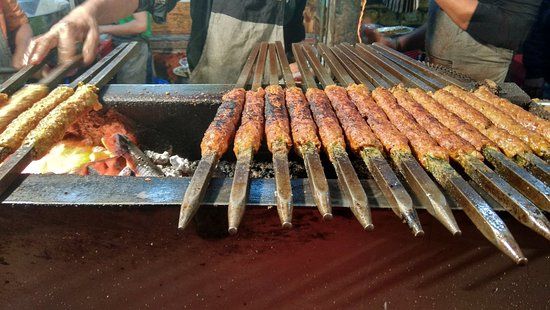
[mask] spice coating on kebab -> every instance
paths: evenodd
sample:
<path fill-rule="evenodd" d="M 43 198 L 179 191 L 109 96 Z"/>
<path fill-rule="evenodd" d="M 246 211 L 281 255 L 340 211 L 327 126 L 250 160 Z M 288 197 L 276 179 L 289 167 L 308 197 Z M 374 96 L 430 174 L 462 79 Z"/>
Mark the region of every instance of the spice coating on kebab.
<path fill-rule="evenodd" d="M 376 104 L 371 96 L 368 88 L 362 84 L 352 84 L 347 87 L 348 95 L 359 111 L 363 118 L 365 118 L 371 128 L 385 148 L 388 153 L 397 155 L 412 152 L 410 148 L 408 139 L 390 122 L 382 109 Z"/>
<path fill-rule="evenodd" d="M 265 128 L 268 148 L 272 153 L 281 152 L 288 152 L 292 146 L 292 139 L 290 135 L 290 125 L 288 117 L 288 114 L 285 103 L 285 93 L 281 87 L 277 85 L 271 85 L 266 88 L 265 117 Z"/>
<path fill-rule="evenodd" d="M 399 105 L 409 112 L 422 127 L 443 147 L 447 150 L 452 158 L 459 160 L 464 155 L 471 155 L 480 159 L 483 160 L 483 156 L 469 143 L 455 134 L 449 129 L 443 125 L 425 109 L 413 99 L 411 95 L 402 87 L 395 87 L 392 91 Z"/>
<path fill-rule="evenodd" d="M 491 121 L 473 107 L 469 105 L 461 99 L 444 90 L 438 90 L 431 96 L 435 99 L 443 106 L 453 113 L 454 113 L 471 125 L 475 127 L 483 134 L 498 145 L 501 150 L 509 157 L 513 157 L 519 154 L 530 152 L 530 148 L 523 141 L 504 130 L 495 126 Z M 485 124 L 482 126 L 476 126 L 476 124 L 481 124 Z M 475 116 L 475 122 L 472 117 L 472 116 Z"/>
<path fill-rule="evenodd" d="M 48 94 L 49 90 L 47 86 L 38 84 L 30 84 L 18 91 L 9 99 L 7 104 L 0 109 L 0 131 L 3 131 L 9 124 L 12 120 L 16 118 L 19 114 L 28 109 L 36 102 L 43 98 Z"/>
<path fill-rule="evenodd" d="M 0 93 L 0 106 L 2 106 L 7 103 L 8 99 L 8 95 L 3 93 Z"/>
<path fill-rule="evenodd" d="M 16 119 L 11 122 L 2 134 L 0 134 L 0 147 L 4 147 L 13 151 L 19 147 L 29 132 L 36 127 L 41 120 L 53 109 L 58 105 L 69 98 L 75 92 L 72 88 L 64 86 L 59 86 L 48 94 L 47 96 L 36 103 L 29 109 L 20 114 Z"/>
<path fill-rule="evenodd" d="M 301 89 L 297 87 L 291 87 L 286 89 L 285 93 L 287 106 L 290 117 L 290 121 L 294 146 L 298 154 L 301 154 L 300 149 L 304 147 L 308 148 L 313 147 L 318 150 L 321 148 L 321 142 L 317 135 L 317 127 L 314 121 L 307 101 Z"/>
<path fill-rule="evenodd" d="M 241 118 L 241 123 L 236 133 L 234 141 L 234 153 L 237 155 L 250 149 L 255 153 L 259 150 L 264 132 L 264 103 L 265 91 L 259 87 L 257 91 L 250 90 L 246 92 L 246 97 L 244 107 Z"/>
<path fill-rule="evenodd" d="M 451 130 L 459 136 L 474 146 L 477 151 L 481 151 L 485 147 L 498 148 L 495 144 L 471 125 L 466 122 L 455 114 L 445 108 L 423 90 L 416 88 L 410 88 L 407 90 L 411 97 L 432 115 L 442 124 Z"/>
<path fill-rule="evenodd" d="M 242 88 L 236 88 L 225 94 L 222 98 L 222 103 L 218 109 L 216 114 L 206 131 L 201 142 L 201 155 L 204 156 L 215 153 L 220 157 L 226 152 L 233 137 L 234 137 L 237 126 L 238 125 L 245 100 L 245 90 Z"/>
<path fill-rule="evenodd" d="M 47 154 L 53 145 L 61 140 L 67 130 L 78 118 L 92 110 L 98 110 L 102 107 L 98 100 L 97 87 L 87 84 L 79 87 L 73 95 L 53 109 L 49 114 L 40 121 L 35 129 L 33 129 L 25 139 L 23 143 L 25 145 L 33 146 L 33 158 L 38 159 Z"/>
<path fill-rule="evenodd" d="M 367 148 L 376 148 L 382 151 L 382 146 L 355 106 L 348 97 L 345 88 L 334 85 L 330 85 L 325 88 L 325 92 L 333 107 L 343 129 L 348 142 L 353 152 L 358 153 Z"/>
<path fill-rule="evenodd" d="M 486 101 L 480 99 L 472 93 L 463 90 L 455 86 L 447 86 L 444 89 L 450 92 L 454 95 L 460 98 L 483 114 L 497 126 L 508 131 L 508 132 L 524 141 L 532 149 L 534 153 L 544 158 L 549 157 L 550 155 L 550 142 L 537 133 L 529 130 L 525 128 L 514 120 L 513 118 L 496 108 Z"/>
<path fill-rule="evenodd" d="M 344 136 L 337 117 L 332 108 L 329 99 L 324 91 L 318 89 L 310 88 L 306 92 L 306 97 L 310 105 L 311 111 L 318 128 L 323 147 L 328 155 L 332 160 L 332 156 L 345 151 L 346 147 Z"/>
<path fill-rule="evenodd" d="M 391 122 L 395 125 L 396 128 L 408 138 L 415 154 L 420 162 L 424 167 L 428 167 L 429 161 L 431 159 L 435 159 L 448 160 L 448 156 L 447 151 L 437 144 L 437 143 L 426 131 L 423 127 L 421 127 L 409 113 L 397 104 L 395 97 L 386 89 L 378 87 L 372 92 L 372 96 L 378 106 L 382 108 Z"/>
<path fill-rule="evenodd" d="M 516 121 L 529 130 L 535 131 L 541 135 L 547 140 L 550 140 L 550 122 L 539 117 L 510 102 L 509 100 L 502 98 L 494 94 L 485 86 L 480 86 L 474 93 L 477 97 L 490 103 L 496 108 L 510 116 Z"/>

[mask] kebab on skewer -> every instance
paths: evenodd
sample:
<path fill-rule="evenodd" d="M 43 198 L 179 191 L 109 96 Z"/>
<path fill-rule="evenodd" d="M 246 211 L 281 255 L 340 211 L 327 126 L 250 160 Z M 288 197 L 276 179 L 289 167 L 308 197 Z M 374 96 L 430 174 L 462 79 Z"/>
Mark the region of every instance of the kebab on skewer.
<path fill-rule="evenodd" d="M 46 77 L 42 79 L 36 84 L 31 84 L 27 85 L 12 95 L 6 104 L 0 108 L 0 132 L 4 131 L 12 121 L 18 117 L 23 112 L 29 109 L 37 102 L 46 97 L 51 89 L 71 70 L 81 63 L 82 56 L 77 56 L 67 63 L 59 66 L 55 69 Z M 63 98 L 65 96 L 59 94 L 66 93 L 67 89 L 66 88 L 62 88 L 54 94 L 59 98 Z"/>
<path fill-rule="evenodd" d="M 529 146 L 523 140 L 504 129 L 495 125 L 486 115 L 462 99 L 445 90 L 442 89 L 435 92 L 432 96 L 441 104 L 450 111 L 454 113 L 478 130 L 498 145 L 505 155 L 515 160 L 520 166 L 528 168 L 536 177 L 548 185 L 550 182 L 550 167 L 538 157 L 533 154 Z"/>
<path fill-rule="evenodd" d="M 451 85 L 443 88 L 459 98 L 460 98 L 480 112 L 498 127 L 499 127 L 505 130 L 524 141 L 532 150 L 535 154 L 545 159 L 550 158 L 550 143 L 543 137 L 539 134 L 525 128 L 514 120 L 512 117 L 498 109 L 491 104 L 485 101 L 480 99 L 474 94 L 461 89 L 459 87 Z"/>
<path fill-rule="evenodd" d="M 21 146 L 2 164 L 0 171 L 0 192 L 3 193 L 27 165 L 34 159 L 38 159 L 45 155 L 54 145 L 62 139 L 70 125 L 83 115 L 94 109 L 99 109 L 101 106 L 98 100 L 97 92 L 99 88 L 106 84 L 120 68 L 129 56 L 136 52 L 136 42 L 127 45 L 123 51 L 110 63 L 100 70 L 101 71 L 86 84 L 78 87 L 74 94 L 51 110 L 24 139 Z"/>
<path fill-rule="evenodd" d="M 495 168 L 500 175 L 506 179 L 509 183 L 514 184 L 517 189 L 543 209 L 550 210 L 550 189 L 542 182 L 534 177 L 505 156 L 500 152 L 498 146 L 474 127 L 455 114 L 448 110 L 427 93 L 422 90 L 415 88 L 409 88 L 408 91 L 415 101 L 419 104 L 431 114 L 440 122 L 459 136 L 473 145 L 477 151 L 481 152 L 485 157 Z M 445 91 L 441 91 L 440 97 L 443 96 L 447 97 L 452 95 Z M 505 138 L 504 149 L 508 148 L 509 140 Z M 520 145 L 524 144 L 518 139 L 512 136 Z M 514 148 L 512 148 L 512 154 L 514 154 Z M 497 132 L 502 131 L 497 128 Z"/>
<path fill-rule="evenodd" d="M 412 97 L 405 88 L 398 86 L 393 89 L 393 94 L 397 100 L 398 104 L 408 112 L 417 122 L 422 127 L 444 148 L 448 151 L 450 157 L 462 166 L 467 174 L 482 188 L 486 191 L 511 214 L 519 221 L 523 224 L 550 240 L 550 224 L 539 209 L 501 178 L 493 171 L 483 164 L 483 156 L 474 146 L 467 141 L 463 139 L 441 123 L 417 102 Z M 475 145 L 480 145 L 484 142 L 479 141 L 483 136 L 472 136 L 471 131 L 467 137 L 473 138 Z M 455 130 L 459 130 L 459 126 L 454 126 Z"/>
<path fill-rule="evenodd" d="M 342 74 L 337 73 L 343 71 L 338 69 L 333 72 L 342 84 L 348 84 L 348 95 L 359 111 L 383 145 L 400 172 L 416 195 L 426 207 L 429 213 L 437 219 L 454 235 L 460 235 L 461 232 L 443 194 L 439 188 L 415 159 L 409 146 L 407 138 L 395 128 L 393 124 L 388 120 L 383 110 L 378 107 L 370 95 L 369 88 L 374 89 L 373 83 L 380 85 L 389 85 L 383 79 L 375 79 L 371 76 L 368 77 L 364 74 L 373 74 L 367 67 L 358 65 L 362 61 L 352 53 L 345 53 L 338 47 L 333 47 L 332 51 L 345 68 Z M 359 82 L 362 84 L 353 84 Z"/>
<path fill-rule="evenodd" d="M 186 190 L 180 210 L 178 229 L 184 229 L 189 223 L 198 209 L 211 179 L 213 170 L 217 165 L 221 156 L 227 151 L 238 127 L 245 101 L 246 96 L 246 92 L 244 88 L 251 74 L 258 49 L 254 49 L 249 56 L 234 88 L 222 96 L 222 102 L 218 109 L 214 118 L 207 129 L 201 142 L 201 159 Z M 248 186 L 248 175 L 246 175 L 246 181 Z"/>
<path fill-rule="evenodd" d="M 314 70 L 325 87 L 325 92 L 339 120 L 351 150 L 362 157 L 372 175 L 396 214 L 399 217 L 412 229 L 414 236 L 420 236 L 424 234 L 416 212 L 413 207 L 412 199 L 383 156 L 383 147 L 347 95 L 346 89 L 340 86 L 336 86 L 324 68 L 322 68 L 310 45 L 306 45 L 304 48 L 309 58 L 313 65 Z M 332 53 L 323 45 L 319 45 L 325 58 L 335 73 L 340 76 L 344 70 L 339 64 Z M 350 82 L 354 82 L 349 78 Z"/>
<path fill-rule="evenodd" d="M 254 72 L 254 78 L 251 89 L 245 92 L 245 101 L 241 118 L 241 123 L 235 135 L 233 151 L 234 150 L 237 160 L 228 207 L 228 231 L 231 235 L 237 233 L 238 227 L 243 216 L 247 200 L 249 181 L 250 167 L 253 157 L 260 148 L 264 132 L 264 109 L 265 91 L 261 87 L 267 47 L 264 43 L 259 49 L 257 45 L 249 57 L 256 59 L 259 50 L 259 55 Z M 243 86 L 248 81 L 240 82 Z M 247 80 L 249 76 L 245 76 Z"/>
<path fill-rule="evenodd" d="M 273 156 L 273 166 L 275 174 L 276 184 L 277 209 L 281 223 L 284 228 L 288 228 L 292 227 L 291 221 L 293 208 L 292 201 L 292 193 L 288 160 L 288 154 L 293 145 L 291 136 L 289 119 L 285 101 L 285 93 L 281 86 L 278 85 L 278 75 L 276 50 L 274 45 L 269 45 L 270 67 L 270 85 L 266 87 L 265 106 L 265 129 L 267 145 L 269 150 Z"/>
<path fill-rule="evenodd" d="M 536 132 L 544 137 L 545 139 L 550 141 L 550 123 L 546 120 L 542 119 L 505 99 L 494 94 L 485 86 L 481 86 L 473 93 L 479 98 L 491 104 L 499 110 L 513 118 L 517 122 L 528 129 Z"/>
<path fill-rule="evenodd" d="M 289 115 L 293 144 L 296 153 L 303 158 L 311 191 L 316 205 L 324 220 L 328 220 L 332 219 L 332 210 L 330 200 L 330 195 L 327 181 L 319 154 L 321 147 L 321 142 L 318 137 L 317 132 L 317 127 L 313 118 L 306 98 L 300 88 L 296 87 L 282 43 L 278 40 L 275 44 L 278 56 L 287 88 L 285 92 L 286 103 Z"/>
<path fill-rule="evenodd" d="M 82 83 L 86 83 L 106 65 L 111 60 L 127 45 L 123 44 L 118 47 L 89 69 L 68 86 L 58 86 L 45 97 L 35 103 L 27 110 L 18 115 L 7 127 L 0 135 L 0 162 L 21 146 L 23 141 L 32 129 L 33 130 L 44 117 L 57 106 L 74 94 L 74 90 Z M 63 76 L 68 69 L 63 67 L 54 70 L 51 74 Z"/>
<path fill-rule="evenodd" d="M 396 99 L 389 90 L 377 88 L 371 93 L 377 105 L 382 108 L 389 119 L 408 139 L 417 157 L 421 163 L 447 191 L 454 200 L 461 205 L 466 214 L 485 237 L 499 249 L 514 260 L 518 264 L 525 264 L 527 260 L 505 224 L 485 201 L 479 195 L 449 164 L 447 151 L 441 147 L 437 143 L 423 127 L 419 125 L 413 117 L 402 107 L 398 104 Z"/>
<path fill-rule="evenodd" d="M 316 124 L 323 148 L 334 167 L 336 172 L 340 189 L 352 212 L 365 230 L 371 230 L 374 228 L 368 203 L 368 198 L 350 161 L 347 153 L 345 139 L 337 117 L 332 109 L 330 102 L 324 91 L 318 89 L 312 74 L 309 70 L 306 59 L 303 53 L 302 48 L 299 44 L 293 44 L 292 49 L 306 87 L 306 97 Z"/>
<path fill-rule="evenodd" d="M 3 106 L 7 103 L 8 99 L 9 98 L 7 94 L 3 93 L 0 93 L 0 107 Z"/>

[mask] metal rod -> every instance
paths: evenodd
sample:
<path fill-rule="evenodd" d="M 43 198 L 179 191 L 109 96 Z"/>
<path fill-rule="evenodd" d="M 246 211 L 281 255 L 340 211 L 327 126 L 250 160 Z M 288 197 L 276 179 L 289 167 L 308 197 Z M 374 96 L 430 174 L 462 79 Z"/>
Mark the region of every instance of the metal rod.
<path fill-rule="evenodd" d="M 42 62 L 37 65 L 28 65 L 23 68 L 9 78 L 0 85 L 0 93 L 4 93 L 10 95 L 14 93 L 19 89 L 37 72 L 46 64 L 46 58 Z"/>
<path fill-rule="evenodd" d="M 278 85 L 279 83 L 279 78 L 278 65 L 276 47 L 274 43 L 270 43 L 268 51 L 269 63 L 270 72 L 269 73 L 269 83 L 272 85 Z"/>
<path fill-rule="evenodd" d="M 248 82 L 252 73 L 254 63 L 259 51 L 260 46 L 256 45 L 253 49 L 249 55 L 245 64 L 241 72 L 235 85 L 235 88 L 244 88 Z"/>
<path fill-rule="evenodd" d="M 248 197 L 250 165 L 253 158 L 253 149 L 249 149 L 238 154 L 234 174 L 231 190 L 228 206 L 228 232 L 232 235 L 236 234 L 245 211 L 246 202 Z"/>
<path fill-rule="evenodd" d="M 32 161 L 32 146 L 23 146 L 18 149 L 0 165 L 0 195 L 4 193 L 13 183 L 21 173 Z"/>
<path fill-rule="evenodd" d="M 137 46 L 138 42 L 131 42 L 110 62 L 96 75 L 88 83 L 94 85 L 98 88 L 101 88 L 109 82 L 126 62 L 126 60 L 132 56 L 138 51 Z"/>
<path fill-rule="evenodd" d="M 51 89 L 58 85 L 61 80 L 71 71 L 81 64 L 83 59 L 82 55 L 78 55 L 69 61 L 65 63 L 60 65 L 51 71 L 45 78 L 41 79 L 38 83 L 46 86 Z"/>
<path fill-rule="evenodd" d="M 436 71 L 431 69 L 422 63 L 414 60 L 388 47 L 378 43 L 374 43 L 373 45 L 376 49 L 383 50 L 387 53 L 399 58 L 403 61 L 407 63 L 407 64 L 420 70 L 439 79 L 446 84 L 450 84 L 466 88 L 467 85 L 449 76 L 441 74 Z"/>
<path fill-rule="evenodd" d="M 505 224 L 492 209 L 483 199 L 463 178 L 459 176 L 449 164 L 445 161 L 432 159 L 429 165 L 433 167 L 432 174 L 436 179 L 446 190 L 456 203 L 460 205 L 465 213 L 484 236 L 500 250 L 520 265 L 527 263 L 527 259 L 522 252 L 519 246 Z"/>
<path fill-rule="evenodd" d="M 405 61 L 401 58 L 394 55 L 394 54 L 390 53 L 383 49 L 376 48 L 378 45 L 372 45 L 373 49 L 371 51 L 375 52 L 390 60 L 400 66 L 404 70 L 406 70 L 420 79 L 428 83 L 436 89 L 444 88 L 449 83 L 442 82 L 442 80 L 438 79 L 435 75 L 426 73 L 411 65 Z"/>
<path fill-rule="evenodd" d="M 520 161 L 526 162 L 526 168 L 537 178 L 543 182 L 550 187 L 550 167 L 547 163 L 537 156 L 532 153 L 525 153 L 517 155 Z"/>
<path fill-rule="evenodd" d="M 313 75 L 310 70 L 307 62 L 303 53 L 301 45 L 297 43 L 293 43 L 292 48 L 294 56 L 299 68 L 305 88 L 318 88 Z"/>
<path fill-rule="evenodd" d="M 253 80 L 251 89 L 255 91 L 262 86 L 265 65 L 268 46 L 268 43 L 264 42 L 262 42 L 260 46 L 259 54 L 257 60 L 256 65 L 253 76 Z"/>
<path fill-rule="evenodd" d="M 370 90 L 374 90 L 375 88 L 374 84 L 369 80 L 351 60 L 350 58 L 337 47 L 333 47 L 332 50 L 336 57 L 344 66 L 352 78 L 357 82 L 363 84 Z"/>
<path fill-rule="evenodd" d="M 406 71 L 401 69 L 400 67 L 388 60 L 375 54 L 369 47 L 363 44 L 357 44 L 356 49 L 366 57 L 371 60 L 370 65 L 375 67 L 374 61 L 378 65 L 383 67 L 388 73 L 396 77 L 403 83 L 408 86 L 417 87 L 422 89 L 428 91 L 434 90 L 434 88 L 428 85 L 411 74 Z"/>
<path fill-rule="evenodd" d="M 502 179 L 493 171 L 486 166 L 478 159 L 471 156 L 467 156 L 461 161 L 466 172 L 472 179 L 476 183 L 496 201 L 500 204 L 513 216 L 520 222 L 546 238 L 550 241 L 550 224 L 540 210 L 528 200 Z"/>
<path fill-rule="evenodd" d="M 323 87 L 336 84 L 333 80 L 330 75 L 327 71 L 321 64 L 314 51 L 312 45 L 308 44 L 302 44 L 305 53 L 311 66 L 312 66 L 314 72 L 317 78 Z"/>
<path fill-rule="evenodd" d="M 313 147 L 301 146 L 299 151 L 304 161 L 304 163 L 309 180 L 310 187 L 318 209 L 324 220 L 332 220 L 332 210 L 330 202 L 330 196 L 328 184 L 317 148 Z M 289 64 L 281 42 L 277 40 L 276 44 L 278 56 L 287 88 L 295 87 L 294 79 L 290 70 Z M 314 142 L 310 141 L 313 146 Z M 306 105 L 307 110 L 310 111 Z M 292 120 L 292 113 L 291 116 L 291 122 Z"/>
<path fill-rule="evenodd" d="M 129 44 L 127 43 L 121 43 L 104 57 L 97 62 L 69 84 L 69 88 L 70 87 L 74 89 L 77 88 L 80 83 L 84 84 L 89 82 L 93 76 L 94 76 L 99 72 L 111 61 Z"/>
<path fill-rule="evenodd" d="M 332 52 L 325 44 L 319 43 L 317 48 L 320 50 L 323 57 L 328 64 L 332 73 L 336 78 L 342 86 L 347 86 L 354 83 L 354 80 L 348 73 Z"/>
<path fill-rule="evenodd" d="M 550 188 L 541 181 L 529 173 L 499 151 L 492 148 L 484 148 L 483 152 L 485 159 L 493 165 L 498 174 L 504 178 L 509 183 L 513 186 L 520 192 L 536 204 L 540 208 L 546 211 L 550 211 Z"/>
<path fill-rule="evenodd" d="M 294 79 L 292 72 L 291 72 L 289 63 L 285 53 L 283 45 L 281 41 L 277 41 L 275 44 L 279 61 L 280 62 L 283 75 L 285 82 L 285 83 L 288 88 L 293 87 L 296 85 Z"/>
<path fill-rule="evenodd" d="M 350 45 L 345 43 L 340 44 L 347 52 L 352 54 L 356 56 L 360 61 L 356 63 L 359 67 L 363 67 L 363 68 L 367 67 L 376 73 L 377 76 L 383 79 L 387 82 L 389 86 L 384 88 L 389 88 L 389 87 L 397 85 L 402 82 L 384 68 L 376 63 L 369 55 L 365 55 L 360 49 L 354 48 Z"/>

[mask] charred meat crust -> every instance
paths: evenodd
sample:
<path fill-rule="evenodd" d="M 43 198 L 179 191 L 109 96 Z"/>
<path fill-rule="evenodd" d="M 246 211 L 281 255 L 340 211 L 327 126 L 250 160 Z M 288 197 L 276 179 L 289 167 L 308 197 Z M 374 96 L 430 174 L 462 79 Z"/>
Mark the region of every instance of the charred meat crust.
<path fill-rule="evenodd" d="M 298 154 L 300 154 L 300 149 L 305 148 L 313 147 L 318 150 L 321 148 L 321 142 L 318 137 L 317 132 L 317 127 L 311 113 L 307 100 L 302 91 L 302 90 L 297 87 L 291 87 L 286 89 L 285 95 L 286 97 L 286 102 L 290 118 L 290 122 L 294 146 Z"/>
<path fill-rule="evenodd" d="M 259 87 L 257 91 L 250 90 L 246 92 L 246 97 L 244 107 L 241 118 L 241 123 L 236 133 L 234 141 L 234 151 L 236 155 L 247 150 L 252 149 L 255 154 L 260 148 L 264 132 L 264 103 L 265 91 Z"/>
<path fill-rule="evenodd" d="M 292 139 L 290 133 L 290 126 L 287 109 L 285 103 L 285 93 L 281 87 L 277 85 L 271 85 L 266 88 L 265 113 L 265 128 L 267 144 L 270 151 L 274 153 L 281 151 L 284 152 L 288 152 L 292 146 Z"/>
<path fill-rule="evenodd" d="M 201 144 L 201 150 L 202 156 L 208 155 L 214 153 L 221 157 L 226 152 L 229 147 L 229 145 L 235 134 L 242 112 L 245 100 L 245 90 L 242 88 L 236 88 L 225 94 L 222 98 L 222 103 L 218 109 L 216 114 L 213 120 L 210 124 L 203 137 Z"/>

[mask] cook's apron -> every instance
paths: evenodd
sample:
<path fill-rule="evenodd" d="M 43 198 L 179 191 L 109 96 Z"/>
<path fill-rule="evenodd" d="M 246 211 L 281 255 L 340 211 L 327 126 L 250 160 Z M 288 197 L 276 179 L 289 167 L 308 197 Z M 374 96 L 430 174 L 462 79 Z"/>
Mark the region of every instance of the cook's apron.
<path fill-rule="evenodd" d="M 12 59 L 11 50 L 8 43 L 7 39 L 4 36 L 0 30 L 0 70 L 6 70 L 13 69 L 12 64 Z M 9 78 L 12 74 L 4 74 L 0 73 L 0 83 L 4 82 L 5 80 Z"/>
<path fill-rule="evenodd" d="M 479 43 L 469 34 L 465 31 L 459 28 L 449 17 L 446 13 L 441 10 L 434 0 L 431 0 L 428 15 L 428 26 L 426 36 L 426 50 L 430 61 L 434 63 L 449 67 L 457 71 L 467 75 L 477 80 L 490 79 L 498 83 L 504 82 L 513 54 L 512 50 L 505 49 Z"/>
<path fill-rule="evenodd" d="M 268 0 L 264 1 L 256 0 L 239 1 L 231 0 L 214 0 L 208 26 L 207 34 L 201 57 L 191 74 L 190 83 L 211 84 L 219 84 L 224 83 L 231 84 L 235 83 L 248 55 L 255 45 L 262 41 L 272 42 L 277 41 L 284 41 L 283 27 L 285 0 Z"/>

